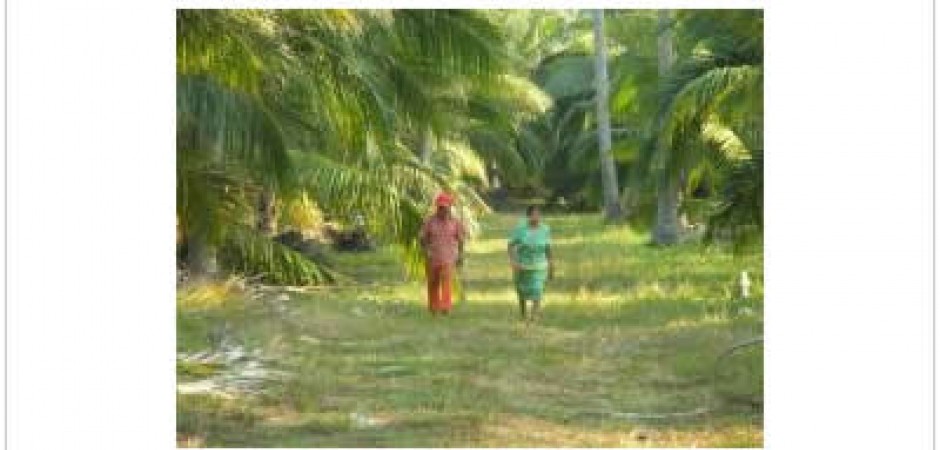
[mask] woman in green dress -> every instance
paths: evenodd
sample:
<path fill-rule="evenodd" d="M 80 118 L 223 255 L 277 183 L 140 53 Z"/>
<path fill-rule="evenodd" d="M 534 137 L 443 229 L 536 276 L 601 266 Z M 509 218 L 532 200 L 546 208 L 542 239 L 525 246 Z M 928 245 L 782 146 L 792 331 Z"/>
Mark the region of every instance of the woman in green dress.
<path fill-rule="evenodd" d="M 540 211 L 536 206 L 529 206 L 526 211 L 526 219 L 520 222 L 510 235 L 508 246 L 508 252 L 514 276 L 514 282 L 518 297 L 522 318 L 533 320 L 537 317 L 543 294 L 545 281 L 553 277 L 553 268 L 550 244 L 550 232 L 549 227 L 541 222 Z M 529 301 L 533 302 L 531 314 L 527 317 L 526 307 Z"/>

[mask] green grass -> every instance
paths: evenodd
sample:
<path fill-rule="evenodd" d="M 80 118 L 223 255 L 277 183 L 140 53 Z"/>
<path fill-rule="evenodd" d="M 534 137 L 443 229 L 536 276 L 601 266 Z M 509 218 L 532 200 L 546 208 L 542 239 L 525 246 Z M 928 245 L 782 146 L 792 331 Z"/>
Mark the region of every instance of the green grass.
<path fill-rule="evenodd" d="M 598 216 L 551 216 L 557 272 L 548 286 L 540 323 L 527 327 L 519 323 L 505 250 L 505 235 L 518 218 L 495 215 L 484 221 L 484 233 L 470 244 L 466 269 L 467 302 L 457 304 L 453 316 L 435 321 L 426 314 L 421 280 L 409 281 L 389 248 L 375 253 L 337 255 L 338 263 L 359 282 L 291 294 L 285 316 L 258 300 L 220 301 L 215 309 L 190 309 L 178 301 L 178 350 L 196 351 L 208 348 L 212 331 L 225 321 L 237 341 L 252 349 L 261 349 L 288 378 L 270 382 L 263 393 L 252 397 L 216 398 L 203 395 L 178 395 L 178 430 L 183 444 L 230 447 L 547 447 L 760 447 L 763 441 L 761 409 L 723 401 L 711 381 L 716 357 L 731 344 L 762 334 L 763 261 L 760 253 L 737 256 L 687 244 L 665 249 L 646 245 L 647 237 L 623 227 L 605 227 Z M 754 283 L 752 300 L 734 299 L 739 271 L 748 270 Z M 751 374 L 761 374 L 762 354 L 753 352 L 745 360 Z M 359 427 L 349 414 L 359 412 L 377 421 L 375 426 Z M 177 371 L 190 378 L 216 369 L 188 367 Z M 735 382 L 754 390 L 754 376 Z M 697 414 L 655 416 L 693 411 Z"/>

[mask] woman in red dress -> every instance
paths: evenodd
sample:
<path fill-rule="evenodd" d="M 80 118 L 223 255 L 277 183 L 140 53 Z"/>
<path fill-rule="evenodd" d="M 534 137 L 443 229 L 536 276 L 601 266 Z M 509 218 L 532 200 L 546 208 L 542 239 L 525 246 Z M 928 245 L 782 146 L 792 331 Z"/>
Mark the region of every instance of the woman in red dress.
<path fill-rule="evenodd" d="M 441 193 L 435 198 L 436 212 L 425 221 L 420 234 L 420 242 L 426 256 L 426 265 L 428 300 L 429 309 L 433 315 L 448 313 L 452 306 L 452 295 L 451 288 L 454 269 L 462 263 L 463 249 L 465 234 L 464 226 L 451 212 L 451 207 L 454 202 L 454 197 L 445 193 Z"/>

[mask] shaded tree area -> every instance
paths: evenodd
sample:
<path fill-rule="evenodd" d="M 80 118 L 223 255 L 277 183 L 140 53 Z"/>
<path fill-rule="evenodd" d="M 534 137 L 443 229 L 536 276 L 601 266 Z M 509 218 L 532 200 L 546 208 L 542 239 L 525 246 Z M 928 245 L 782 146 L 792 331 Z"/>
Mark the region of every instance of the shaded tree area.
<path fill-rule="evenodd" d="M 177 214 L 178 256 L 196 277 L 231 271 L 282 284 L 319 284 L 336 279 L 325 254 L 283 237 L 285 232 L 313 234 L 319 229 L 359 230 L 380 242 L 399 246 L 410 267 L 418 267 L 417 230 L 434 194 L 443 189 L 458 195 L 458 214 L 472 225 L 490 209 L 493 190 L 554 205 L 561 197 L 564 210 L 606 211 L 612 220 L 623 215 L 633 227 L 652 230 L 655 241 L 668 245 L 688 231 L 679 218 L 706 227 L 705 237 L 736 242 L 759 240 L 762 230 L 763 12 L 747 10 L 606 11 L 599 15 L 589 11 L 359 10 L 178 10 L 177 15 Z M 676 218 L 672 231 L 656 232 L 665 216 Z M 606 100 L 598 104 L 598 85 L 606 89 Z M 670 47 L 670 64 L 662 65 L 663 51 Z M 662 197 L 666 185 L 673 197 Z"/>

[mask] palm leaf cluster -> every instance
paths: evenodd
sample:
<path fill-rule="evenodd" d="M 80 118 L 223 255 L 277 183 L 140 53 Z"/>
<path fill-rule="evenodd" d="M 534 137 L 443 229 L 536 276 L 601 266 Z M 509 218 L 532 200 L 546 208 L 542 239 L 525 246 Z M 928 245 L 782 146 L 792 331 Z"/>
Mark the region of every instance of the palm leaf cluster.
<path fill-rule="evenodd" d="M 678 65 L 662 84 L 657 122 L 653 137 L 657 144 L 647 167 L 651 173 L 661 173 L 670 178 L 679 179 L 687 193 L 706 185 L 713 188 L 715 195 L 707 212 L 708 236 L 729 236 L 738 244 L 756 240 L 762 232 L 763 198 L 763 19 L 761 10 L 739 10 L 735 11 L 686 11 L 678 15 L 675 27 L 684 39 L 690 55 Z"/>
<path fill-rule="evenodd" d="M 655 217 L 658 190 L 663 178 L 679 184 L 683 193 L 679 207 L 686 212 L 704 204 L 696 219 L 710 223 L 716 236 L 729 234 L 716 231 L 739 225 L 759 233 L 762 226 L 754 218 L 762 216 L 762 180 L 756 155 L 762 151 L 763 107 L 763 12 L 752 10 L 684 10 L 672 14 L 669 23 L 660 23 L 657 11 L 606 11 L 610 97 L 612 150 L 625 191 L 622 196 L 634 225 L 649 226 Z M 593 48 L 590 44 L 591 21 L 584 12 L 516 12 L 505 19 L 518 51 L 539 59 L 529 66 L 530 78 L 552 97 L 552 108 L 525 122 L 515 143 L 531 171 L 527 177 L 510 178 L 516 189 L 538 191 L 547 196 L 580 199 L 582 208 L 597 209 L 602 201 L 600 178 L 594 88 Z M 672 33 L 676 62 L 666 74 L 659 73 L 658 35 L 667 30 Z"/>
<path fill-rule="evenodd" d="M 413 251 L 417 230 L 433 195 L 443 189 L 459 194 L 460 213 L 470 220 L 487 209 L 473 188 L 485 185 L 487 165 L 518 173 L 526 169 L 511 143 L 522 118 L 546 109 L 548 99 L 527 80 L 510 71 L 502 29 L 481 12 L 441 10 L 180 10 L 177 14 L 177 215 L 194 266 L 209 266 L 201 259 L 216 257 L 224 269 L 255 274 L 275 282 L 298 284 L 327 282 L 333 277 L 322 261 L 309 260 L 276 242 L 256 227 L 259 199 L 264 194 L 286 201 L 306 196 L 332 217 L 365 214 L 373 234 Z M 433 145 L 432 159 L 421 159 L 420 145 Z"/>
<path fill-rule="evenodd" d="M 511 36 L 510 41 L 522 58 L 528 58 L 528 75 L 552 100 L 550 109 L 527 120 L 514 141 L 531 171 L 524 177 L 509 177 L 510 187 L 525 192 L 533 191 L 549 198 L 563 197 L 580 203 L 583 208 L 595 208 L 601 199 L 601 185 L 599 177 L 598 140 L 595 97 L 595 60 L 590 16 L 585 11 L 515 11 L 503 18 Z M 655 90 L 648 88 L 656 83 L 656 58 L 654 41 L 655 12 L 643 11 L 607 11 L 610 38 L 608 42 L 613 155 L 618 163 L 618 177 L 623 178 L 629 175 L 628 167 L 636 157 L 647 133 L 648 123 L 654 114 Z"/>
<path fill-rule="evenodd" d="M 268 225 L 277 205 L 315 205 L 325 215 L 340 220 L 361 214 L 368 218 L 369 231 L 382 241 L 397 244 L 414 268 L 419 260 L 415 235 L 434 195 L 444 189 L 459 195 L 458 214 L 470 223 L 489 208 L 481 198 L 495 175 L 512 190 L 572 200 L 584 208 L 597 208 L 602 198 L 594 85 L 594 49 L 590 16 L 576 11 L 368 10 L 178 10 L 177 15 L 177 212 L 179 232 L 192 268 L 208 272 L 217 261 L 222 269 L 256 275 L 277 283 L 323 283 L 335 277 L 324 261 L 309 258 L 275 242 Z M 713 236 L 729 236 L 742 242 L 762 231 L 763 21 L 760 10 L 689 10 L 677 12 L 665 25 L 656 11 L 607 11 L 612 152 L 633 223 L 650 221 L 661 179 L 681 185 L 683 211 L 701 203 Z M 666 74 L 660 73 L 658 38 L 665 28 L 675 37 L 676 64 Z"/>

